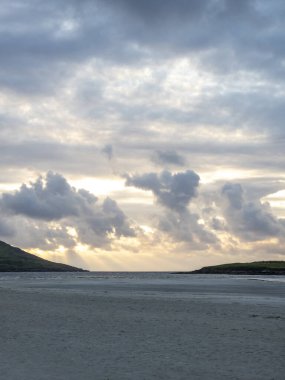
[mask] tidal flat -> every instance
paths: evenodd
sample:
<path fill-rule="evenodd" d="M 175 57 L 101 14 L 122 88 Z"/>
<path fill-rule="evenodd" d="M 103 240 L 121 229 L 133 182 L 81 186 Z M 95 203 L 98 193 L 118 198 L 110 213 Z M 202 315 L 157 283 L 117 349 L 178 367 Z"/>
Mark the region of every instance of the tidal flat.
<path fill-rule="evenodd" d="M 198 380 L 229 380 L 233 379 L 248 380 L 283 380 L 285 371 L 285 277 L 207 275 L 178 275 L 166 273 L 121 273 L 91 272 L 87 273 L 0 273 L 0 356 L 1 378 L 8 380 L 135 380 L 149 379 Z"/>

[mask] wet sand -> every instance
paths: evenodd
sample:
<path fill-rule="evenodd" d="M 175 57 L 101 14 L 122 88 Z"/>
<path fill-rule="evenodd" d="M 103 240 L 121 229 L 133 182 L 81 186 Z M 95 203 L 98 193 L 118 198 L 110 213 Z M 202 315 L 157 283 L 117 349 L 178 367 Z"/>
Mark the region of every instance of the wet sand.
<path fill-rule="evenodd" d="M 8 277 L 0 280 L 0 362 L 1 378 L 8 380 L 73 380 L 182 379 L 197 379 L 283 380 L 285 371 L 285 283 L 214 276 L 210 277 L 188 276 L 144 279 L 130 278 L 98 278 L 86 275 L 76 277 L 30 278 L 27 274 L 25 278 Z"/>

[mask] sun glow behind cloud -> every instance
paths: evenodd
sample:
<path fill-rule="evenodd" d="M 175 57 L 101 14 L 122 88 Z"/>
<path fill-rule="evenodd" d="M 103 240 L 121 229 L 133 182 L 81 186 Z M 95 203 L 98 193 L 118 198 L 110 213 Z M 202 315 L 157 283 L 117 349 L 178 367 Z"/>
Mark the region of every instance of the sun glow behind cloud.
<path fill-rule="evenodd" d="M 283 190 L 276 192 L 277 193 L 270 194 L 263 198 L 263 201 L 268 202 L 269 202 L 272 208 L 275 212 L 275 214 L 279 216 L 280 217 L 285 218 L 285 190 Z"/>

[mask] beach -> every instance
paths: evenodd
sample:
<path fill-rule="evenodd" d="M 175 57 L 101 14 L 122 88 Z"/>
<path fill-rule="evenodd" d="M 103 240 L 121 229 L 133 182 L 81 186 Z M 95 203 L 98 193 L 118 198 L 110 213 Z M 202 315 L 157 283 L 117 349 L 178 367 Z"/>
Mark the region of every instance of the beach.
<path fill-rule="evenodd" d="M 285 282 L 283 276 L 271 278 L 239 276 L 192 275 L 121 273 L 47 274 L 43 273 L 7 274 L 1 273 L 0 278 L 0 354 L 1 378 L 8 380 L 72 380 L 183 379 L 200 379 L 283 380 L 285 369 Z"/>

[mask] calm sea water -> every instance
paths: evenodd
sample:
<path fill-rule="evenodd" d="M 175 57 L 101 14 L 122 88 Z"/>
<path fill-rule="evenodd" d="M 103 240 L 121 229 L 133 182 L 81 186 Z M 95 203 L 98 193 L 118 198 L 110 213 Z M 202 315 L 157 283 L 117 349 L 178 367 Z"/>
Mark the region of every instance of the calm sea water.
<path fill-rule="evenodd" d="M 202 299 L 206 302 L 236 302 L 281 305 L 285 305 L 285 276 L 241 276 L 219 275 L 176 274 L 168 272 L 64 272 L 45 273 L 41 272 L 27 273 L 0 273 L 0 289 L 10 289 L 28 291 L 40 291 L 62 292 L 70 294 L 94 295 L 94 294 L 125 297 L 155 297 L 171 299 Z"/>
<path fill-rule="evenodd" d="M 178 274 L 167 272 L 101 272 L 95 271 L 97 272 L 0 272 L 0 281 L 21 280 L 58 280 L 62 281 L 81 280 L 92 280 L 96 281 L 105 280 L 130 281 L 155 281 L 180 282 L 213 281 L 213 282 L 233 279 L 234 280 L 251 280 L 273 282 L 285 282 L 285 276 L 259 276 L 253 275 L 249 276 L 243 275 L 220 275 Z"/>

